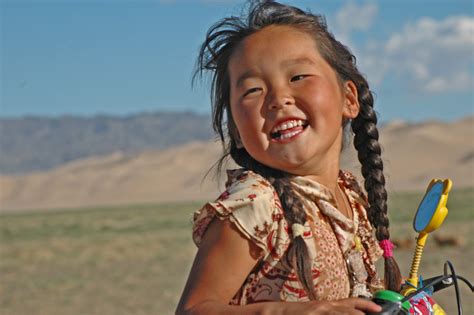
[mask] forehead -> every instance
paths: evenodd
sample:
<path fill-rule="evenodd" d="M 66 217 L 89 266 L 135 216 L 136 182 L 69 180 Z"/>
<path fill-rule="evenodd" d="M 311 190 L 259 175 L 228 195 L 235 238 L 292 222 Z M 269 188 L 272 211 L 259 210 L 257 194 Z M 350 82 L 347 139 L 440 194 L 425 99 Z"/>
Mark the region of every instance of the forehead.
<path fill-rule="evenodd" d="M 292 26 L 273 25 L 264 28 L 245 38 L 236 48 L 230 58 L 228 66 L 232 76 L 233 69 L 245 67 L 250 69 L 255 65 L 279 61 L 291 63 L 291 60 L 310 61 L 316 62 L 322 59 L 319 53 L 316 40 L 309 33 Z"/>

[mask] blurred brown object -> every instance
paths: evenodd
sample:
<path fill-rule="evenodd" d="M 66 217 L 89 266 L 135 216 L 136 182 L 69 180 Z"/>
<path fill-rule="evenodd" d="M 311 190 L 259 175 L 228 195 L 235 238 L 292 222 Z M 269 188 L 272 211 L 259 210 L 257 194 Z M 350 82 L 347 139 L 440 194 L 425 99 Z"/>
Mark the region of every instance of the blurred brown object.
<path fill-rule="evenodd" d="M 443 247 L 448 246 L 456 247 L 460 247 L 464 245 L 464 240 L 462 237 L 458 236 L 454 236 L 444 235 L 446 236 L 436 234 L 432 236 L 437 246 Z"/>
<path fill-rule="evenodd" d="M 393 239 L 392 242 L 398 250 L 399 249 L 407 249 L 411 248 L 414 243 L 415 243 L 415 239 L 411 237 L 405 237 L 407 238 L 403 238 Z"/>

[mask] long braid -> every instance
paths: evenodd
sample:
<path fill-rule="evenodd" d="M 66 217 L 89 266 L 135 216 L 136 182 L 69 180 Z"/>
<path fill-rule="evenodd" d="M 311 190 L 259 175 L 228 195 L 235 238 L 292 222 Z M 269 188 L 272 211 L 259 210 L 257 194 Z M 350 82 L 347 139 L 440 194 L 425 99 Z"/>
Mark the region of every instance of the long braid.
<path fill-rule="evenodd" d="M 352 121 L 352 128 L 354 132 L 354 145 L 358 153 L 358 158 L 361 164 L 361 171 L 365 180 L 364 185 L 367 192 L 369 207 L 367 210 L 369 219 L 376 229 L 376 236 L 379 241 L 390 239 L 389 226 L 389 221 L 387 213 L 387 193 L 385 187 L 385 178 L 383 172 L 383 164 L 381 156 L 381 148 L 378 140 L 379 134 L 376 126 L 377 122 L 377 117 L 373 107 L 373 96 L 366 84 L 359 84 L 359 92 L 360 114 Z M 393 257 L 385 257 L 385 272 L 384 276 L 386 288 L 395 291 L 399 291 L 401 284 L 401 276 L 399 268 Z"/>
<path fill-rule="evenodd" d="M 285 218 L 290 227 L 295 223 L 303 225 L 306 223 L 307 217 L 303 204 L 299 196 L 297 196 L 294 190 L 287 174 L 281 171 L 270 168 L 252 158 L 245 149 L 239 149 L 233 145 L 230 149 L 230 155 L 236 163 L 245 168 L 252 170 L 266 178 L 273 185 L 281 203 Z M 287 252 L 287 257 L 289 265 L 293 267 L 302 285 L 310 300 L 316 300 L 309 251 L 302 235 L 293 238 L 293 242 L 290 245 Z"/>
<path fill-rule="evenodd" d="M 302 285 L 311 300 L 316 300 L 312 275 L 311 262 L 309 258 L 309 252 L 302 235 L 300 235 L 294 238 L 288 250 L 287 256 L 291 266 L 293 266 Z M 307 219 L 301 200 L 296 195 L 288 178 L 284 177 L 279 178 L 269 178 L 273 185 L 280 199 L 286 220 L 291 227 L 294 223 L 304 225 Z"/>

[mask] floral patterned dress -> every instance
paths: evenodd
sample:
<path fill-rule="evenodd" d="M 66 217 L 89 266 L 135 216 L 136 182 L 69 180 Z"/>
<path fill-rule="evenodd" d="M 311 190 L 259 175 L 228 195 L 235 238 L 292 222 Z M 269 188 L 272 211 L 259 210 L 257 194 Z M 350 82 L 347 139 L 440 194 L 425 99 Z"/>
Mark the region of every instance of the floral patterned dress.
<path fill-rule="evenodd" d="M 263 177 L 251 171 L 239 169 L 228 171 L 227 188 L 215 202 L 210 202 L 194 213 L 193 239 L 198 247 L 209 224 L 216 217 L 222 220 L 227 219 L 234 223 L 243 236 L 255 243 L 262 251 L 262 256 L 256 266 L 247 277 L 243 285 L 230 302 L 234 306 L 266 301 L 308 301 L 309 299 L 296 274 L 285 258 L 286 253 L 291 241 L 291 231 L 286 220 L 277 194 L 272 185 Z M 357 182 L 350 173 L 340 171 L 338 182 L 341 189 L 347 196 L 351 206 L 353 220 L 349 219 L 336 209 L 335 198 L 325 186 L 303 177 L 296 176 L 291 178 L 293 186 L 302 199 L 308 217 L 303 236 L 309 251 L 309 256 L 312 262 L 312 271 L 315 291 L 317 300 L 335 300 L 350 297 L 354 289 L 353 273 L 348 263 L 347 254 L 352 253 L 357 246 L 364 275 L 363 286 L 368 292 L 383 288 L 377 275 L 375 262 L 383 253 L 373 235 L 372 227 L 368 221 L 365 208 L 366 200 Z"/>

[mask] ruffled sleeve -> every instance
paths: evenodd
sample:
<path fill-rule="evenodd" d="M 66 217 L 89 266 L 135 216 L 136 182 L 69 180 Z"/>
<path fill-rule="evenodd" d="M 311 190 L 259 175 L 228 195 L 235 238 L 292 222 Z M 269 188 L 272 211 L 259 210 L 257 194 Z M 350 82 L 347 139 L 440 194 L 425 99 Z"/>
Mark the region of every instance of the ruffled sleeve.
<path fill-rule="evenodd" d="M 195 244 L 199 247 L 206 230 L 212 220 L 216 217 L 221 220 L 228 219 L 233 223 L 244 236 L 253 242 L 262 249 L 265 256 L 269 254 L 273 247 L 274 232 L 281 229 L 283 213 L 274 189 L 272 185 L 264 178 L 257 174 L 250 171 L 240 169 L 238 170 L 228 171 L 228 178 L 226 190 L 220 195 L 216 201 L 208 203 L 194 213 L 193 238 Z"/>

